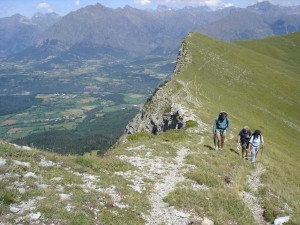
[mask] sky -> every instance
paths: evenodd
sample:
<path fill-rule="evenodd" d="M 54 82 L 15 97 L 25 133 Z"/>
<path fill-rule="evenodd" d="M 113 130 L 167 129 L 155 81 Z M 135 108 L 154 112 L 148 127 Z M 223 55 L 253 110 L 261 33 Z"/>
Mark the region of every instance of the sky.
<path fill-rule="evenodd" d="M 67 14 L 72 11 L 75 11 L 79 9 L 88 5 L 93 5 L 99 3 L 107 7 L 113 8 L 122 7 L 126 5 L 130 5 L 132 7 L 142 9 L 155 8 L 159 5 L 163 5 L 176 8 L 181 8 L 185 6 L 207 6 L 213 9 L 223 8 L 225 7 L 232 6 L 239 7 L 243 8 L 256 3 L 260 2 L 265 0 L 0 0 L 0 18 L 10 16 L 18 13 L 27 17 L 30 18 L 37 12 L 48 13 L 55 12 L 60 15 L 63 16 Z M 300 5 L 300 0 L 269 0 L 270 3 L 277 5 L 287 6 L 291 6 Z"/>

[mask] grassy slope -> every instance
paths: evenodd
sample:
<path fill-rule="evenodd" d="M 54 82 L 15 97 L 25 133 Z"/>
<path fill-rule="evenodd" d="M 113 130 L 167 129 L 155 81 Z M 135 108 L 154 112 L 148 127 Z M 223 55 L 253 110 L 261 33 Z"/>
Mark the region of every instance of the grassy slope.
<path fill-rule="evenodd" d="M 257 224 L 239 195 L 241 191 L 252 192 L 247 185 L 247 175 L 255 170 L 249 163 L 241 160 L 241 156 L 235 150 L 235 139 L 228 138 L 223 152 L 212 151 L 211 133 L 189 133 L 175 130 L 156 136 L 142 133 L 130 136 L 127 143 L 118 146 L 104 157 L 87 154 L 83 156 L 62 156 L 47 152 L 17 150 L 10 145 L 0 144 L 0 157 L 8 160 L 6 166 L 0 168 L 1 173 L 21 174 L 19 178 L 9 177 L 0 181 L 0 218 L 9 213 L 9 205 L 40 196 L 46 197 L 46 201 L 41 201 L 36 210 L 42 213 L 48 223 L 60 221 L 66 224 L 79 224 L 99 224 L 92 209 L 99 209 L 98 215 L 105 224 L 145 224 L 142 215 L 151 207 L 147 195 L 153 188 L 154 180 L 144 178 L 146 191 L 142 193 L 135 192 L 128 185 L 133 183 L 113 173 L 119 171 L 138 170 L 138 168 L 117 158 L 118 155 L 147 157 L 146 151 L 136 150 L 127 151 L 125 147 L 134 147 L 143 145 L 147 148 L 152 148 L 152 158 L 159 157 L 174 158 L 178 149 L 182 147 L 190 150 L 185 163 L 196 165 L 184 175 L 185 177 L 209 188 L 204 191 L 184 188 L 190 181 L 186 180 L 166 197 L 165 201 L 180 209 L 191 210 L 201 217 L 207 216 L 217 224 Z M 266 142 L 263 158 L 257 158 L 266 168 L 262 181 L 263 185 L 256 194 L 267 211 L 265 215 L 270 222 L 277 216 L 293 215 L 289 224 L 300 224 L 300 203 L 299 142 L 297 138 L 300 126 L 297 114 L 299 110 L 299 51 L 300 42 L 299 34 L 263 40 L 232 43 L 226 43 L 197 34 L 193 34 L 185 39 L 184 46 L 192 53 L 192 63 L 165 86 L 172 89 L 180 102 L 187 105 L 207 124 L 211 124 L 220 110 L 228 110 L 232 124 L 230 132 L 236 136 L 243 125 L 247 124 L 253 129 L 261 128 Z M 80 177 L 70 171 L 100 176 L 96 182 L 97 186 L 106 188 L 115 186 L 117 191 L 122 197 L 122 202 L 128 204 L 129 208 L 122 210 L 114 206 L 111 197 L 103 193 L 95 191 L 85 192 L 81 186 L 84 183 Z M 68 202 L 59 201 L 58 192 L 56 188 L 59 184 L 65 187 L 64 193 L 74 193 Z M 42 190 L 37 187 L 36 180 L 23 176 L 28 172 L 35 172 L 39 177 L 38 183 L 49 184 L 48 188 Z M 26 192 L 20 195 L 15 188 L 8 188 L 14 181 L 26 182 Z M 61 167 L 47 167 L 41 168 L 37 165 L 43 157 L 50 161 L 60 163 Z M 31 168 L 14 166 L 13 159 L 31 163 Z M 187 92 L 202 103 L 185 101 Z M 65 207 L 69 203 L 76 207 L 72 212 L 68 212 Z M 11 213 L 11 217 L 7 218 L 5 222 L 11 222 L 19 216 Z M 64 177 L 63 181 L 52 181 L 53 177 Z M 286 203 L 293 210 L 292 214 L 284 207 Z M 231 179 L 230 184 L 225 183 L 226 178 Z M 53 205 L 53 200 L 59 204 Z"/>
<path fill-rule="evenodd" d="M 298 138 L 300 129 L 299 111 L 300 99 L 300 57 L 300 32 L 288 36 L 268 38 L 269 39 L 232 43 L 226 43 L 198 34 L 193 34 L 184 40 L 184 46 L 192 53 L 192 63 L 174 79 L 180 82 L 189 83 L 188 90 L 202 102 L 203 107 L 197 109 L 199 116 L 204 122 L 212 124 L 215 117 L 220 110 L 226 110 L 229 114 L 236 136 L 243 125 L 247 124 L 253 129 L 260 129 L 265 138 L 265 145 L 263 162 L 268 171 L 262 176 L 266 187 L 259 191 L 263 199 L 267 218 L 271 221 L 276 215 L 283 214 L 280 209 L 286 201 L 294 210 L 293 221 L 300 224 L 299 202 L 300 190 L 300 153 L 299 148 L 300 143 Z"/>
<path fill-rule="evenodd" d="M 6 165 L 0 165 L 0 221 L 6 224 L 16 224 L 15 220 L 23 216 L 22 221 L 27 224 L 33 224 L 30 220 L 23 215 L 39 212 L 45 217 L 40 219 L 46 224 L 87 224 L 129 224 L 128 221 L 134 221 L 130 224 L 143 224 L 143 220 L 140 217 L 140 213 L 146 211 L 149 205 L 145 197 L 128 187 L 129 182 L 123 178 L 114 174 L 116 171 L 126 171 L 132 169 L 136 169 L 132 165 L 110 156 L 104 157 L 98 157 L 94 154 L 88 153 L 83 156 L 75 156 L 73 155 L 65 156 L 54 153 L 34 149 L 30 151 L 26 150 L 18 149 L 8 144 L 0 143 L 0 159 L 6 159 Z M 13 203 L 18 206 L 22 203 L 31 201 L 38 197 L 43 197 L 44 199 L 36 203 L 35 209 L 26 210 L 22 213 L 17 214 L 10 211 L 10 207 Z M 113 199 L 109 194 L 110 192 L 97 191 L 101 189 L 113 190 L 116 186 L 116 192 L 123 196 L 120 203 L 136 206 L 123 210 L 115 206 Z M 41 167 L 39 164 L 41 160 L 49 160 L 56 165 L 54 166 Z M 88 175 L 99 177 L 92 181 L 93 185 L 81 178 Z M 13 160 L 29 163 L 30 167 L 24 166 L 16 166 Z M 71 194 L 70 200 L 61 200 L 59 194 Z M 39 178 L 26 177 L 27 172 L 33 173 Z M 19 185 L 24 186 L 25 192 L 21 194 L 18 190 Z M 48 185 L 44 188 L 39 188 L 41 184 Z M 72 210 L 67 210 L 67 205 L 72 206 Z M 63 180 L 56 180 L 52 178 L 60 177 Z"/>

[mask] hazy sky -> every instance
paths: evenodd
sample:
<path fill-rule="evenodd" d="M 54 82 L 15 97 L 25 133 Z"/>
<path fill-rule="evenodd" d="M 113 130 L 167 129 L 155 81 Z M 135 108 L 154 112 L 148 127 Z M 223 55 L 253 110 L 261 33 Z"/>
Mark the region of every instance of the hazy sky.
<path fill-rule="evenodd" d="M 55 12 L 61 15 L 65 15 L 71 11 L 74 11 L 82 7 L 89 5 L 99 3 L 110 8 L 123 7 L 126 5 L 129 5 L 133 7 L 142 9 L 149 8 L 155 8 L 159 5 L 163 5 L 180 8 L 186 6 L 202 6 L 206 5 L 214 9 L 228 6 L 245 7 L 264 0 L 0 0 L 0 17 L 6 17 L 18 13 L 31 18 L 33 14 L 37 12 Z M 300 0 L 269 0 L 272 4 L 289 6 L 294 5 L 300 5 Z"/>

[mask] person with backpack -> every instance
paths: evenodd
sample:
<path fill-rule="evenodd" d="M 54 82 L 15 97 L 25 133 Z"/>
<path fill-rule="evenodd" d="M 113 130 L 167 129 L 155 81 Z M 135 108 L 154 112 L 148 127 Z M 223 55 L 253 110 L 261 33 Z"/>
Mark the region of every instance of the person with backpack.
<path fill-rule="evenodd" d="M 226 133 L 226 130 L 230 128 L 230 120 L 229 120 L 227 112 L 223 111 L 221 111 L 219 115 L 216 119 L 213 126 L 213 130 L 214 140 L 215 150 L 223 150 Z"/>
<path fill-rule="evenodd" d="M 250 139 L 249 143 L 249 152 L 251 149 L 251 163 L 254 164 L 255 164 L 256 158 L 257 155 L 260 147 L 263 148 L 264 146 L 264 140 L 260 130 L 255 130 L 255 131 Z"/>
<path fill-rule="evenodd" d="M 252 133 L 248 126 L 244 126 L 242 130 L 239 133 L 237 141 L 237 149 L 239 150 L 241 146 L 242 150 L 242 159 L 245 160 L 245 159 L 248 160 L 248 155 L 249 142 L 252 135 Z"/>

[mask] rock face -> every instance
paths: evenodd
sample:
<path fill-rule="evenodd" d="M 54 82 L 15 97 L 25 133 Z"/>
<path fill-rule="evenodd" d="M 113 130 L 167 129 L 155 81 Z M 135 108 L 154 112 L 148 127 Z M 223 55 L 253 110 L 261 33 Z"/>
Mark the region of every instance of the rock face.
<path fill-rule="evenodd" d="M 157 134 L 161 133 L 169 129 L 180 129 L 185 126 L 185 122 L 183 119 L 183 114 L 180 108 L 176 107 L 176 106 L 168 96 L 168 92 L 164 88 L 160 87 L 157 91 L 140 111 L 132 121 L 126 126 L 125 133 L 130 134 L 141 132 L 146 132 L 150 133 Z"/>
<path fill-rule="evenodd" d="M 151 97 L 147 101 L 132 121 L 126 126 L 125 130 L 125 134 L 131 134 L 139 132 L 146 132 L 154 134 L 159 134 L 167 130 L 172 129 L 180 129 L 185 127 L 187 121 L 191 119 L 187 109 L 183 106 L 179 104 L 171 97 L 173 92 L 172 87 L 170 87 L 169 82 L 159 86 Z M 178 74 L 191 60 L 189 53 L 185 50 L 185 43 L 183 42 L 180 49 L 177 59 L 176 65 L 174 71 L 174 75 Z"/>

